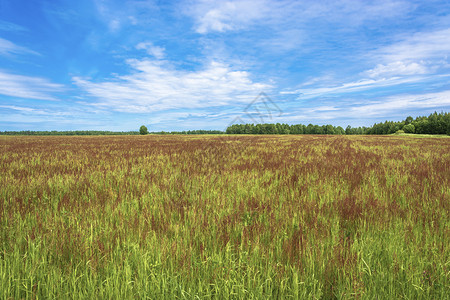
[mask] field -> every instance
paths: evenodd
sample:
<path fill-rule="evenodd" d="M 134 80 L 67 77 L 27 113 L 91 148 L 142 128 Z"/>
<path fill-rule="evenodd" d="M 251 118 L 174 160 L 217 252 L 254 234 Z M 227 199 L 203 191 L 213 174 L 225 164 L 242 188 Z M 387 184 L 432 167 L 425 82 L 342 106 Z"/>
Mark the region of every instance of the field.
<path fill-rule="evenodd" d="M 291 298 L 446 299 L 450 293 L 450 139 L 391 136 L 150 136 L 40 137 L 0 137 L 0 299 L 61 299 L 65 298 L 106 299 L 150 298 L 155 299 Z"/>

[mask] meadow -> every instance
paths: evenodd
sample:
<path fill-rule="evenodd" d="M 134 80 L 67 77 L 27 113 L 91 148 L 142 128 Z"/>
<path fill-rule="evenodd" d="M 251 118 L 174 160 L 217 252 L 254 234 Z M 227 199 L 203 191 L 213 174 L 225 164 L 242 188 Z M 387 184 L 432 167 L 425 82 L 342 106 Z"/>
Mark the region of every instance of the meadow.
<path fill-rule="evenodd" d="M 335 299 L 446 299 L 450 293 L 450 138 L 415 138 L 399 136 L 229 135 L 205 136 L 48 136 L 44 137 L 0 136 L 0 299 L 228 299 Z"/>

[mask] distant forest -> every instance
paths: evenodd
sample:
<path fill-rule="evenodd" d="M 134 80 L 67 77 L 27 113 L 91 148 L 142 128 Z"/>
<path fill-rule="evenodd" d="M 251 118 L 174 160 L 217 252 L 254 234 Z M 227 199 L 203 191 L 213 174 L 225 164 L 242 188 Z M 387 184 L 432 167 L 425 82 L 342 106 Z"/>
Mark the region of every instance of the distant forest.
<path fill-rule="evenodd" d="M 445 134 L 450 135 L 450 113 L 439 113 L 435 112 L 427 116 L 422 116 L 414 119 L 409 116 L 403 121 L 393 122 L 395 121 L 386 121 L 383 123 L 376 123 L 370 127 L 355 127 L 347 126 L 345 130 L 341 126 L 325 125 L 320 126 L 311 124 L 307 125 L 299 124 L 295 125 L 283 124 L 237 124 L 229 126 L 226 130 L 226 134 L 317 134 L 350 135 L 376 134 L 380 135 L 396 133 L 438 134 Z"/>
<path fill-rule="evenodd" d="M 228 127 L 226 131 L 214 130 L 202 130 L 174 131 L 168 132 L 164 131 L 154 132 L 150 132 L 153 134 L 311 134 L 346 135 L 370 135 L 374 134 L 379 135 L 398 133 L 435 134 L 445 134 L 450 135 L 450 113 L 446 112 L 439 113 L 435 112 L 427 116 L 421 116 L 414 119 L 410 116 L 404 120 L 396 122 L 392 121 L 387 121 L 380 123 L 376 123 L 370 127 L 355 127 L 347 126 L 345 129 L 340 126 L 326 125 L 315 125 L 311 124 L 307 125 L 299 124 L 294 125 L 275 123 L 277 124 L 235 124 Z M 4 131 L 0 131 L 0 135 L 140 135 L 139 131 L 116 132 L 112 131 Z"/>
<path fill-rule="evenodd" d="M 32 131 L 26 130 L 28 131 L 7 131 L 1 132 L 0 130 L 0 135 L 29 135 L 34 136 L 34 135 L 38 136 L 43 135 L 59 135 L 64 136 L 79 135 L 83 136 L 92 135 L 139 135 L 139 131 L 116 132 L 114 131 Z"/>
<path fill-rule="evenodd" d="M 5 132 L 0 131 L 0 135 L 26 135 L 37 136 L 44 135 L 49 136 L 53 135 L 58 136 L 58 135 L 65 136 L 78 135 L 82 136 L 95 135 L 140 135 L 140 131 L 128 131 L 124 132 L 106 131 L 3 131 Z M 154 132 L 149 132 L 152 134 L 225 134 L 225 131 L 215 130 L 191 130 L 187 131 L 176 131 L 168 132 L 164 131 Z"/>

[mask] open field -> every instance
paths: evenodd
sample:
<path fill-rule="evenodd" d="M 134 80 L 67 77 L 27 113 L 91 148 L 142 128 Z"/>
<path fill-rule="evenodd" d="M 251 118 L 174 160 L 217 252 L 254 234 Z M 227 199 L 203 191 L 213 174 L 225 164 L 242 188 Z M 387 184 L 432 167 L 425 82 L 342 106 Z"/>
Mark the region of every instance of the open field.
<path fill-rule="evenodd" d="M 318 298 L 445 299 L 450 293 L 450 139 L 379 136 L 178 136 L 26 137 L 0 137 L 0 298 L 56 299 L 69 298 L 150 298 L 154 299 L 169 298 Z"/>

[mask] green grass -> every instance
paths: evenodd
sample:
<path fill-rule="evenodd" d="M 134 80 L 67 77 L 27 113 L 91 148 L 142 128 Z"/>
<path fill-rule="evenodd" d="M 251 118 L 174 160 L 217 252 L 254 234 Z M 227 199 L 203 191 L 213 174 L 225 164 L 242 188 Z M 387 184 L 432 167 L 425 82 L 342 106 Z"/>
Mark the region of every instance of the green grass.
<path fill-rule="evenodd" d="M 450 138 L 450 135 L 432 134 L 423 134 L 405 133 L 395 133 L 391 135 L 399 136 L 408 137 L 427 138 Z"/>
<path fill-rule="evenodd" d="M 392 136 L 152 136 L 104 137 L 0 137 L 0 299 L 13 299 L 126 299 L 137 298 L 160 299 L 262 299 L 266 298 L 321 299 L 377 298 L 386 299 L 447 299 L 449 293 L 450 245 L 449 233 L 450 185 L 450 140 L 434 138 L 408 139 Z"/>

